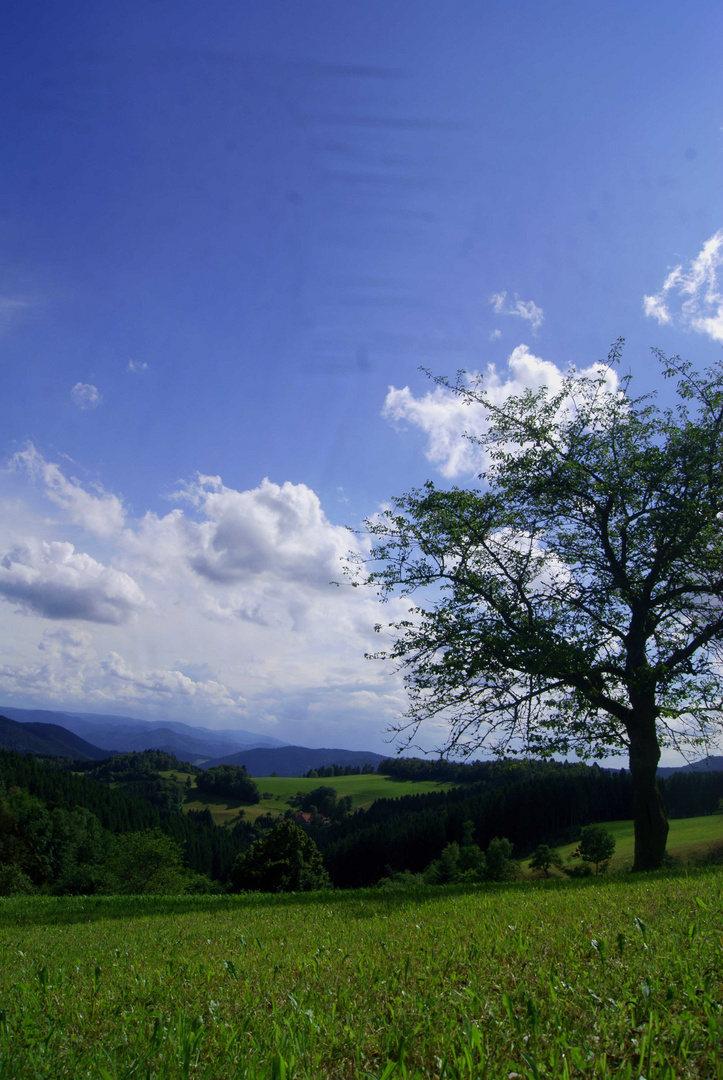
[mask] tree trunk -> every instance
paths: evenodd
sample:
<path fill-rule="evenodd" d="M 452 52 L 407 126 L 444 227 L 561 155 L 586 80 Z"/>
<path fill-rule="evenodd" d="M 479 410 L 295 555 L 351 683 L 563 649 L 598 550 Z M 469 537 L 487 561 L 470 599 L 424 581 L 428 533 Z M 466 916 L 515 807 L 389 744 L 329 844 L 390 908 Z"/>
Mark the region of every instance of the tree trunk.
<path fill-rule="evenodd" d="M 657 769 L 660 753 L 654 719 L 641 725 L 627 728 L 630 739 L 629 757 L 634 796 L 634 831 L 635 839 L 633 871 L 643 871 L 657 869 L 662 865 L 669 826 L 663 800 L 657 784 Z"/>

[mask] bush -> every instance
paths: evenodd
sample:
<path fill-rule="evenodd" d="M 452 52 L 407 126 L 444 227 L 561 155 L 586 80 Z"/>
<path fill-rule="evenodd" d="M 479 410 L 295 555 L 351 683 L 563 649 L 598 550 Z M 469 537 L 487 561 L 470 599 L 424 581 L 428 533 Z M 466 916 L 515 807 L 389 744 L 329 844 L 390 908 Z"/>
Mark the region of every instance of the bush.
<path fill-rule="evenodd" d="M 149 829 L 144 831 L 122 834 L 117 838 L 107 857 L 104 891 L 116 894 L 176 894 L 185 892 L 188 882 L 183 867 L 183 849 L 178 843 L 158 829 Z"/>
<path fill-rule="evenodd" d="M 425 875 L 421 873 L 415 873 L 409 870 L 403 870 L 381 879 L 377 884 L 378 888 L 386 890 L 406 889 L 416 887 L 425 884 Z"/>
<path fill-rule="evenodd" d="M 270 892 L 307 891 L 330 887 L 330 879 L 323 865 L 321 854 L 312 838 L 292 820 L 282 820 L 271 828 L 246 851 L 237 856 L 230 874 L 230 885 L 234 892 L 246 890 Z"/>
<path fill-rule="evenodd" d="M 28 895 L 35 892 L 35 888 L 30 878 L 22 870 L 19 865 L 12 863 L 0 865 L 0 896 Z"/>
<path fill-rule="evenodd" d="M 592 876 L 592 867 L 587 863 L 563 867 L 563 873 L 567 876 L 574 879 L 581 878 L 586 878 Z"/>
<path fill-rule="evenodd" d="M 596 874 L 607 869 L 609 861 L 614 853 L 616 842 L 612 833 L 603 826 L 598 824 L 591 824 L 582 829 L 578 848 L 579 856 L 587 863 L 594 864 Z"/>
<path fill-rule="evenodd" d="M 472 884 L 487 881 L 499 882 L 513 880 L 519 871 L 518 863 L 511 858 L 513 846 L 507 838 L 494 838 L 490 843 L 485 854 L 476 844 L 464 843 L 461 847 L 456 841 L 446 845 L 441 854 L 440 858 L 431 862 L 424 871 L 424 881 L 429 884 L 465 883 Z M 465 839 L 469 840 L 469 835 L 465 834 Z"/>
<path fill-rule="evenodd" d="M 709 846 L 706 852 L 696 857 L 691 861 L 698 866 L 716 866 L 723 865 L 723 841 L 716 841 Z"/>
<path fill-rule="evenodd" d="M 546 844 L 540 844 L 535 851 L 530 862 L 530 868 L 535 871 L 544 871 L 545 877 L 549 877 L 549 871 L 550 867 L 555 867 L 562 870 L 563 864 L 563 860 L 559 853 Z"/>

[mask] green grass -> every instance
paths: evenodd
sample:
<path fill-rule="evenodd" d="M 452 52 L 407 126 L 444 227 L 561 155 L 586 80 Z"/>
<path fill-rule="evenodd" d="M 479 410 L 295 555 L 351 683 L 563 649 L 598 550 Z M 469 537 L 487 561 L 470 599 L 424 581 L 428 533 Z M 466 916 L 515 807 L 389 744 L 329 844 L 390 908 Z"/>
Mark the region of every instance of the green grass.
<path fill-rule="evenodd" d="M 339 797 L 352 796 L 352 809 L 367 808 L 378 798 L 392 798 L 412 794 L 423 794 L 434 791 L 448 790 L 456 785 L 448 782 L 397 780 L 393 778 L 374 774 L 312 779 L 292 777 L 266 777 L 254 778 L 261 793 L 269 793 L 270 797 L 252 806 L 231 800 L 214 803 L 196 800 L 187 803 L 185 808 L 198 810 L 208 807 L 217 823 L 222 824 L 233 821 L 243 806 L 247 818 L 251 820 L 266 813 L 282 814 L 289 809 L 288 798 L 298 792 L 310 792 L 321 785 L 334 787 Z"/>
<path fill-rule="evenodd" d="M 670 820 L 667 847 L 668 854 L 684 862 L 704 854 L 713 842 L 723 842 L 723 814 L 714 814 L 700 817 Z M 634 830 L 632 820 L 604 822 L 600 823 L 612 833 L 616 841 L 615 855 L 610 863 L 612 870 L 632 863 L 634 852 Z M 570 853 L 577 848 L 577 841 L 556 848 L 566 864 Z M 523 873 L 529 873 L 529 859 L 523 863 Z"/>
<path fill-rule="evenodd" d="M 723 1076 L 723 874 L 713 870 L 578 882 L 545 882 L 462 890 L 369 891 L 278 897 L 25 898 L 0 901 L 0 1080 L 79 1078 L 106 1080 L 393 1080 L 492 1080 L 589 1077 L 658 1080 Z"/>

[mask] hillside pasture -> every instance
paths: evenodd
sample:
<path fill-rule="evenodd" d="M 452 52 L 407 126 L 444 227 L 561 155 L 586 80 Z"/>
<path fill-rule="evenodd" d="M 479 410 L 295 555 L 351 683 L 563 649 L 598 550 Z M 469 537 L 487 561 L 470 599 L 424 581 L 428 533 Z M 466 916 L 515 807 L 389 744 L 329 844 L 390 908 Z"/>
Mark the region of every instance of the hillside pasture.
<path fill-rule="evenodd" d="M 472 888 L 373 890 L 284 896 L 23 898 L 0 901 L 0 1080 L 23 1077 L 176 1080 L 471 1080 L 566 1078 L 673 1080 L 700 1077 L 723 1080 L 723 875 L 711 870 L 570 882 L 550 881 Z"/>
<path fill-rule="evenodd" d="M 208 807 L 217 823 L 222 824 L 234 821 L 243 807 L 246 819 L 253 821 L 262 814 L 270 813 L 275 816 L 290 809 L 288 799 L 298 792 L 307 793 L 322 785 L 333 787 L 339 798 L 352 796 L 352 810 L 369 807 L 376 799 L 397 797 L 451 789 L 455 785 L 449 782 L 398 780 L 394 778 L 375 774 L 363 774 L 327 778 L 253 777 L 262 796 L 267 793 L 269 797 L 261 799 L 260 803 L 252 805 L 244 804 L 233 800 L 213 802 L 193 798 L 195 783 L 190 793 L 191 799 L 186 805 L 186 809 L 202 810 Z M 180 782 L 185 783 L 185 774 L 178 774 Z"/>
<path fill-rule="evenodd" d="M 667 847 L 667 854 L 683 862 L 705 855 L 712 843 L 723 842 L 723 813 L 704 816 L 670 820 Z M 616 841 L 615 853 L 610 863 L 610 869 L 621 868 L 632 864 L 634 849 L 634 830 L 632 820 L 602 822 L 601 824 L 612 833 Z M 575 841 L 556 848 L 567 866 L 569 857 L 579 844 Z M 529 859 L 524 861 L 522 868 L 525 875 L 530 874 Z M 560 873 L 553 869 L 549 872 L 553 875 Z"/>

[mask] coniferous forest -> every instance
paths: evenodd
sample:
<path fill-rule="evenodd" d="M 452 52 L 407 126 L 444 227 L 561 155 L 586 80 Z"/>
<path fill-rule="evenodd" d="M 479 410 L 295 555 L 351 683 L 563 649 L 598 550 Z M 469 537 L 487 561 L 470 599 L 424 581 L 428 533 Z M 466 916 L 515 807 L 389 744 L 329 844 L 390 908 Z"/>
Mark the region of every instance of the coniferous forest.
<path fill-rule="evenodd" d="M 0 856 L 6 891 L 102 892 L 121 836 L 133 834 L 169 838 L 182 854 L 186 890 L 207 891 L 226 887 L 235 859 L 277 822 L 270 814 L 252 823 L 241 816 L 229 827 L 216 826 L 209 810 L 182 811 L 182 786 L 159 774 L 171 770 L 199 773 L 198 769 L 158 751 L 119 755 L 104 762 L 79 763 L 0 750 Z M 574 838 L 581 826 L 597 821 L 625 820 L 631 817 L 632 791 L 629 773 L 576 764 L 502 761 L 461 764 L 390 758 L 380 765 L 379 772 L 402 779 L 437 779 L 456 784 L 452 788 L 429 793 L 377 799 L 368 809 L 320 817 L 303 825 L 319 849 L 332 884 L 346 888 L 372 885 L 394 872 L 421 872 L 452 843 L 471 842 L 483 849 L 500 836 L 512 843 L 516 858 L 531 852 L 540 843 L 561 843 Z M 723 795 L 723 772 L 680 772 L 659 781 L 671 818 L 712 814 Z M 259 799 L 256 785 L 242 775 L 235 780 L 247 784 L 250 803 Z M 215 777 L 206 786 L 213 791 Z"/>

